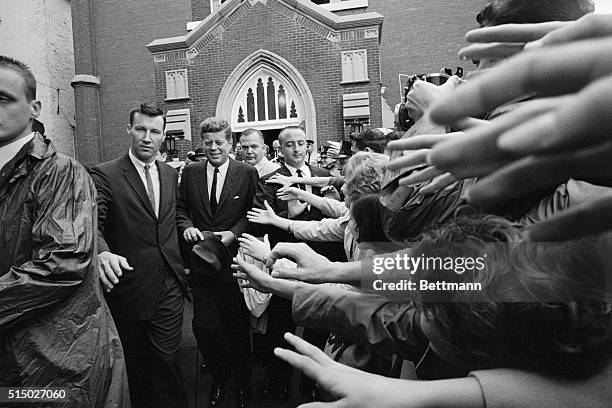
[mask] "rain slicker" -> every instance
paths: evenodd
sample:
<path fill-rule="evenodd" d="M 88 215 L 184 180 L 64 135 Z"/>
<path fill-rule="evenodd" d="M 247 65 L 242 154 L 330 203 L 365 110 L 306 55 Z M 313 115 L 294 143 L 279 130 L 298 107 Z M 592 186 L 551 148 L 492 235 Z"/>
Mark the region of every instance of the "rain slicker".
<path fill-rule="evenodd" d="M 97 221 L 95 188 L 86 170 L 76 161 L 57 153 L 51 142 L 36 133 L 33 140 L 25 145 L 16 156 L 0 170 L 0 386 L 39 387 L 66 387 L 68 396 L 64 401 L 42 404 L 55 407 L 129 407 L 129 397 L 123 352 L 116 329 L 102 295 L 95 262 Z"/>

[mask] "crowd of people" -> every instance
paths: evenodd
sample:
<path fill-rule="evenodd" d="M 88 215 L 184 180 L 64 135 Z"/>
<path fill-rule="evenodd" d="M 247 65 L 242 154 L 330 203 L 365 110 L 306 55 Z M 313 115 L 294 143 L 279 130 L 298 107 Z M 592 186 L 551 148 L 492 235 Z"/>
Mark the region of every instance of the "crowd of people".
<path fill-rule="evenodd" d="M 62 387 L 69 391 L 58 407 L 187 407 L 187 394 L 178 359 L 185 300 L 194 302 L 193 333 L 212 380 L 207 407 L 221 407 L 233 381 L 236 407 L 248 408 L 254 382 L 262 396 L 281 404 L 290 398 L 293 367 L 300 370 L 301 408 L 498 407 L 608 407 L 612 405 L 612 307 L 611 286 L 612 174 L 612 15 L 594 15 L 591 0 L 493 0 L 476 16 L 481 27 L 469 32 L 459 56 L 477 62 L 478 69 L 465 80 L 452 76 L 442 87 L 417 80 L 405 100 L 414 123 L 405 133 L 366 129 L 352 137 L 351 155 L 337 175 L 313 161 L 313 143 L 301 126 L 284 127 L 269 154 L 261 131 L 248 128 L 234 141 L 230 124 L 221 118 L 207 118 L 200 123 L 201 142 L 182 171 L 164 164 L 164 111 L 146 103 L 129 112 L 129 152 L 86 171 L 79 163 L 56 152 L 50 140 L 31 129 L 41 109 L 32 72 L 18 60 L 0 57 L 0 387 Z M 250 353 L 253 332 L 257 332 L 266 376 L 253 382 Z"/>

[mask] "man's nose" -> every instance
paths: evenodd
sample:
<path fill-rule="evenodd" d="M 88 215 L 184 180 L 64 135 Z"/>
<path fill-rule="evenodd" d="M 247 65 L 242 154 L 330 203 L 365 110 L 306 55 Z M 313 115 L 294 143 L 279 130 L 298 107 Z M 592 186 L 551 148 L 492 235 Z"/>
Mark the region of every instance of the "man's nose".
<path fill-rule="evenodd" d="M 151 132 L 150 130 L 146 130 L 144 135 L 143 140 L 146 141 L 150 142 L 152 141 L 151 136 Z"/>

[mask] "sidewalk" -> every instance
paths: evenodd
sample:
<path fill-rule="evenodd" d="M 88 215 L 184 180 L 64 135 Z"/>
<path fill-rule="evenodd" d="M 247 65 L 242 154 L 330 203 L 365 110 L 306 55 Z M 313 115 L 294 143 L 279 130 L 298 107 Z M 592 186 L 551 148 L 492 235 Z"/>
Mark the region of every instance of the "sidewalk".
<path fill-rule="evenodd" d="M 203 359 L 199 355 L 196 362 L 196 341 L 192 329 L 192 325 L 193 307 L 192 303 L 186 302 L 184 315 L 182 339 L 179 354 L 180 363 L 186 391 L 188 392 L 189 408 L 206 408 L 208 403 L 208 395 L 212 382 L 210 374 L 201 374 L 199 371 L 199 365 Z M 284 403 L 280 403 L 271 398 L 262 398 L 259 394 L 259 388 L 264 376 L 265 371 L 260 363 L 253 364 L 253 373 L 251 386 L 252 396 L 250 408 L 275 408 L 296 407 L 303 401 L 298 391 L 298 382 L 299 376 L 295 371 L 291 383 L 291 389 L 292 393 L 288 401 Z M 235 390 L 234 385 L 230 383 L 223 404 L 218 408 L 235 408 Z M 198 378 L 197 407 L 195 403 L 196 368 Z"/>

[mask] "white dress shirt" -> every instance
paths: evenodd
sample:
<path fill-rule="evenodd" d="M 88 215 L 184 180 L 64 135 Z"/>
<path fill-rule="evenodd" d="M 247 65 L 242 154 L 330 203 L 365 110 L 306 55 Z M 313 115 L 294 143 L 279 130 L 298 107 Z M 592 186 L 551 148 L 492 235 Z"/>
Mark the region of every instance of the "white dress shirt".
<path fill-rule="evenodd" d="M 31 133 L 25 137 L 14 141 L 10 143 L 5 146 L 0 148 L 0 170 L 10 161 L 11 161 L 24 146 L 33 139 L 35 133 Z"/>
<path fill-rule="evenodd" d="M 151 177 L 153 186 L 154 200 L 155 204 L 154 211 L 157 217 L 159 214 L 160 192 L 160 183 L 159 174 L 155 158 L 152 163 L 148 163 L 150 167 L 149 169 L 149 173 Z M 146 191 L 148 192 L 144 166 L 147 164 L 138 159 L 132 152 L 130 148 L 129 153 L 129 157 L 131 161 L 135 167 L 143 183 Z"/>
<path fill-rule="evenodd" d="M 219 203 L 221 194 L 229 165 L 230 160 L 228 159 L 225 163 L 218 167 L 219 171 L 217 176 L 216 197 L 217 203 Z M 215 167 L 208 162 L 206 168 L 207 172 L 207 188 L 209 199 L 210 201 L 210 196 L 211 192 L 213 179 L 214 175 L 214 171 Z"/>
<path fill-rule="evenodd" d="M 300 169 L 302 173 L 302 177 L 311 177 L 311 172 L 309 166 L 308 166 L 304 164 Z M 298 169 L 294 167 L 290 166 L 285 163 L 286 166 L 294 177 L 298 177 L 297 171 Z M 310 193 L 312 193 L 312 186 L 307 184 L 305 184 L 306 191 Z M 297 185 L 294 186 L 297 187 Z"/>
<path fill-rule="evenodd" d="M 268 160 L 264 155 L 261 160 L 256 164 L 254 166 L 255 168 L 258 172 L 258 177 L 262 177 L 275 171 L 281 166 L 277 163 L 272 162 Z"/>

